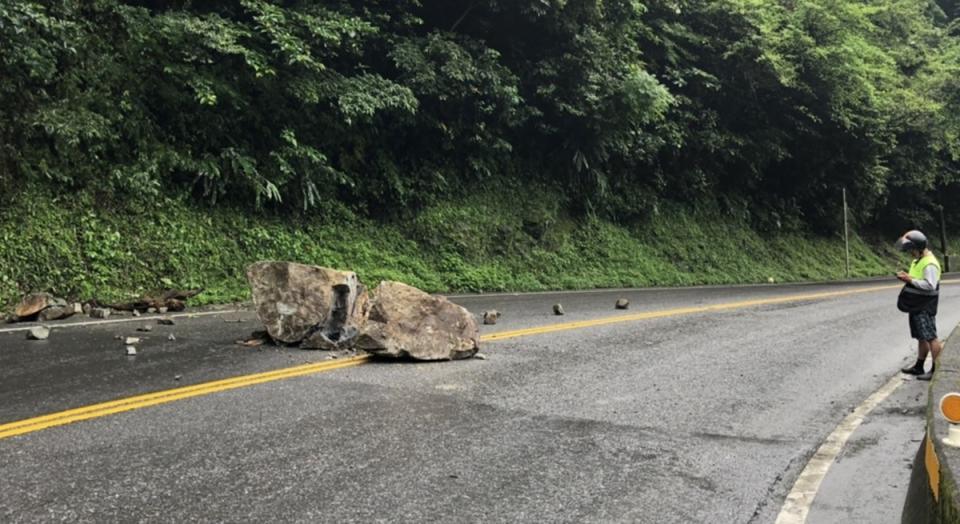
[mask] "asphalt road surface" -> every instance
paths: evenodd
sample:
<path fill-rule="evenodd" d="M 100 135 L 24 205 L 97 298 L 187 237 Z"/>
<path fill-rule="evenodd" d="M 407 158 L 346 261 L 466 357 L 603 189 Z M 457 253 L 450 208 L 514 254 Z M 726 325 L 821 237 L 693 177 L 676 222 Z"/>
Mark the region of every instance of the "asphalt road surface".
<path fill-rule="evenodd" d="M 498 326 L 483 326 L 485 335 L 541 326 L 566 327 L 576 321 L 588 325 L 486 342 L 481 351 L 488 358 L 444 363 L 371 363 L 209 394 L 0 439 L 0 522 L 66 521 L 369 522 L 773 522 L 806 461 L 846 415 L 914 358 L 905 315 L 895 309 L 896 288 L 864 283 L 453 297 L 475 314 L 494 307 L 504 313 Z M 179 320 L 175 326 L 153 326 L 134 357 L 127 357 L 115 335 L 138 335 L 134 330 L 152 319 L 55 329 L 47 342 L 25 341 L 23 332 L 0 333 L 0 436 L 3 424 L 134 395 L 329 359 L 328 353 L 269 347 L 248 349 L 233 342 L 258 327 L 250 312 L 232 312 Z M 807 522 L 899 522 L 909 465 L 922 433 L 926 384 L 909 380 L 867 418 L 850 440 L 820 488 Z M 960 286 L 944 285 L 938 322 L 942 339 L 960 322 Z M 631 299 L 630 311 L 613 311 L 618 297 Z M 597 321 L 625 314 L 634 319 L 603 324 Z M 562 302 L 566 316 L 552 316 L 551 305 Z"/>

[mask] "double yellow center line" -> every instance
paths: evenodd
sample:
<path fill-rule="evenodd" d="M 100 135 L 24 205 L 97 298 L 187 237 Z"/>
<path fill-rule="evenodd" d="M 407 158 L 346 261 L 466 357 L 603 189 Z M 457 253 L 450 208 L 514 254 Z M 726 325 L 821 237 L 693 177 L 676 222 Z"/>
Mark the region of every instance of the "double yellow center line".
<path fill-rule="evenodd" d="M 200 396 L 286 379 L 361 365 L 371 360 L 369 354 L 332 361 L 303 365 L 267 372 L 241 376 L 125 398 L 68 410 L 0 425 L 0 440 L 49 428 Z M 841 291 L 791 295 L 780 297 L 645 312 L 634 314 L 581 321 L 560 323 L 531 328 L 493 333 L 482 336 L 481 341 L 490 342 L 528 336 L 621 323 L 710 312 L 725 311 L 765 305 L 818 300 L 899 288 L 893 284 Z"/>

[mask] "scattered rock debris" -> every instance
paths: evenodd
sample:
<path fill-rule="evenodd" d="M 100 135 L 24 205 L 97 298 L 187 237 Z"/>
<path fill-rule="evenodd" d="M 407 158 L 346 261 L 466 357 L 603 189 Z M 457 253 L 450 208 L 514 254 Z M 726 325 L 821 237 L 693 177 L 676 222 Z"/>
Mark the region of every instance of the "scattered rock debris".
<path fill-rule="evenodd" d="M 133 316 L 136 317 L 140 317 L 141 315 L 140 311 L 135 309 L 134 309 L 132 313 Z"/>
<path fill-rule="evenodd" d="M 501 315 L 500 311 L 494 310 L 491 310 L 482 312 L 483 322 L 486 325 L 496 325 Z"/>
<path fill-rule="evenodd" d="M 142 332 L 150 332 L 153 330 L 153 326 L 146 324 L 137 328 L 137 331 Z"/>
<path fill-rule="evenodd" d="M 487 356 L 485 354 L 481 353 L 476 353 L 473 357 L 479 360 L 487 360 Z"/>
<path fill-rule="evenodd" d="M 135 311 L 153 313 L 160 311 L 162 313 L 178 311 L 183 311 L 186 307 L 185 301 L 198 295 L 203 292 L 203 289 L 196 289 L 192 290 L 167 290 L 155 295 L 145 296 L 131 302 L 115 304 L 103 304 L 101 305 L 118 311 Z"/>
<path fill-rule="evenodd" d="M 621 298 L 617 300 L 615 307 L 620 310 L 625 310 L 629 308 L 630 302 L 625 298 Z"/>
<path fill-rule="evenodd" d="M 136 345 L 140 343 L 141 339 L 138 337 L 125 337 L 124 340 L 124 344 L 129 346 L 130 345 Z"/>
<path fill-rule="evenodd" d="M 553 311 L 555 315 L 561 316 L 565 314 L 565 312 L 562 305 L 558 303 L 553 305 Z"/>
<path fill-rule="evenodd" d="M 175 325 L 175 320 L 171 317 L 164 317 L 157 320 L 157 323 L 161 325 L 169 325 L 167 326 Z"/>
<path fill-rule="evenodd" d="M 182 376 L 180 375 L 175 375 L 174 378 L 175 381 L 177 381 L 181 380 Z"/>
<path fill-rule="evenodd" d="M 168 335 L 167 339 L 172 342 L 177 340 L 176 336 L 172 333 Z"/>
<path fill-rule="evenodd" d="M 131 345 L 127 345 L 125 349 L 126 349 L 126 355 L 131 356 L 135 356 L 137 355 L 137 351 L 136 347 Z"/>

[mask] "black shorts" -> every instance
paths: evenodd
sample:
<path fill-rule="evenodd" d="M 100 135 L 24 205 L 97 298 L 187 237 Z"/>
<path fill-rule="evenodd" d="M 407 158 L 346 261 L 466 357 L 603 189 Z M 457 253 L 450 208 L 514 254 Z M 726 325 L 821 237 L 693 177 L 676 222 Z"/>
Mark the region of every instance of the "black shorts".
<path fill-rule="evenodd" d="M 933 340 L 937 338 L 936 321 L 936 316 L 929 313 L 930 312 L 923 311 L 909 314 L 909 321 L 911 337 L 918 340 L 925 341 Z"/>

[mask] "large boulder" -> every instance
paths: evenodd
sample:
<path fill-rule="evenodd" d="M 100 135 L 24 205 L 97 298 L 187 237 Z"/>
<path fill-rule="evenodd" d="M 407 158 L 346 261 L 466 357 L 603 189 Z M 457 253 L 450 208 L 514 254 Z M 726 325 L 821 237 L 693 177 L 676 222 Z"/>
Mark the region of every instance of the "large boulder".
<path fill-rule="evenodd" d="M 476 320 L 466 309 L 451 302 L 444 297 L 432 296 L 416 288 L 397 282 L 384 281 L 374 291 L 369 314 L 355 343 L 355 348 L 377 354 L 395 357 L 408 357 L 419 360 L 444 360 L 469 358 L 479 350 L 479 330 Z"/>
<path fill-rule="evenodd" d="M 247 277 L 252 289 L 253 300 L 260 320 L 273 340 L 286 344 L 301 344 L 306 349 L 337 349 L 351 346 L 366 313 L 367 303 L 366 292 L 355 273 L 296 263 L 264 261 L 253 264 L 247 270 Z"/>

